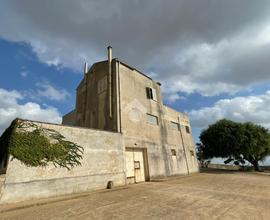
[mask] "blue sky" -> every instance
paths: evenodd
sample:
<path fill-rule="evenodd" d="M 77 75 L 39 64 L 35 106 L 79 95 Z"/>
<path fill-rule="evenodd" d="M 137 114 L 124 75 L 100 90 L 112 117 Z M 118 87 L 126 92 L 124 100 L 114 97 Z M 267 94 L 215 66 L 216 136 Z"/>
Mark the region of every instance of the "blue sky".
<path fill-rule="evenodd" d="M 248 4 L 244 0 L 234 1 L 219 1 L 203 0 L 198 2 L 194 0 L 186 1 L 173 0 L 169 2 L 132 0 L 132 1 L 117 0 L 114 4 L 109 4 L 104 0 L 98 1 L 68 1 L 58 0 L 50 3 L 38 0 L 34 1 L 3 0 L 0 10 L 0 60 L 1 70 L 0 91 L 0 133 L 7 127 L 14 117 L 18 117 L 60 123 L 62 115 L 73 109 L 75 102 L 75 89 L 82 77 L 83 64 L 86 60 L 89 64 L 106 59 L 106 47 L 112 44 L 114 57 L 118 57 L 138 69 L 150 75 L 156 80 L 162 83 L 164 100 L 166 104 L 189 115 L 196 143 L 201 130 L 222 117 L 242 122 L 251 121 L 270 128 L 270 5 L 270 1 L 253 1 Z"/>

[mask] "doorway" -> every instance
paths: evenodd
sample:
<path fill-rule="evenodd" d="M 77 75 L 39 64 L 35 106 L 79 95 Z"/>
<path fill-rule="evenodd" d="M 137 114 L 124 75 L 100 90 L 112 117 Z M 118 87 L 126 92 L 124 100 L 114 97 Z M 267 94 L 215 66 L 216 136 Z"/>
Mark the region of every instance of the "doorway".
<path fill-rule="evenodd" d="M 125 154 L 126 160 L 126 170 L 127 184 L 137 183 L 146 181 L 148 174 L 148 170 L 146 153 L 146 149 L 138 148 L 126 148 Z"/>

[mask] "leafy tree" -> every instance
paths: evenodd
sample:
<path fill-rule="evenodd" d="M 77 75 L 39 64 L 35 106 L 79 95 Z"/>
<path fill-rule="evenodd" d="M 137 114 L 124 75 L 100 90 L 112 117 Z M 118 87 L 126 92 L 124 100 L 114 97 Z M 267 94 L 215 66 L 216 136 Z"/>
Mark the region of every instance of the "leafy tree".
<path fill-rule="evenodd" d="M 208 165 L 210 162 L 210 161 L 204 154 L 203 149 L 203 145 L 200 143 L 196 143 L 197 149 L 196 147 L 196 151 L 197 159 L 199 160 L 201 167 L 208 167 Z"/>
<path fill-rule="evenodd" d="M 234 161 L 235 164 L 244 164 L 246 160 L 251 163 L 256 171 L 260 171 L 259 161 L 264 160 L 266 156 L 270 154 L 270 135 L 268 130 L 263 127 L 249 122 L 245 123 L 239 123 L 224 119 L 223 119 L 211 125 L 205 130 L 203 130 L 200 136 L 203 154 L 207 158 L 219 157 L 226 158 L 225 163 L 228 163 Z"/>

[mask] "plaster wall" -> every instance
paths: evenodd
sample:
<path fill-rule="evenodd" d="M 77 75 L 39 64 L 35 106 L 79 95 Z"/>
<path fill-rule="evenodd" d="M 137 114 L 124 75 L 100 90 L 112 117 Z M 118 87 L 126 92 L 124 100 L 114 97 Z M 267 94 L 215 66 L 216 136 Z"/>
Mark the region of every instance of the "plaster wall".
<path fill-rule="evenodd" d="M 69 114 L 64 115 L 62 120 L 62 124 L 69 125 L 74 126 L 72 125 L 77 125 L 75 124 L 76 120 L 76 111 L 74 110 L 68 113 Z"/>
<path fill-rule="evenodd" d="M 121 128 L 125 141 L 125 147 L 139 147 L 147 149 L 150 178 L 151 179 L 159 178 L 161 176 L 168 176 L 180 174 L 186 174 L 192 172 L 198 172 L 197 160 L 195 156 L 195 146 L 193 140 L 189 121 L 187 116 L 168 107 L 163 104 L 160 88 L 160 85 L 151 79 L 135 70 L 130 68 L 122 64 L 119 66 L 121 111 Z M 156 89 L 157 101 L 147 98 L 146 87 L 150 87 Z M 148 122 L 147 118 L 147 114 L 155 115 L 158 119 L 158 124 L 154 125 Z M 171 122 L 175 122 L 182 126 L 177 130 L 173 130 L 171 126 Z M 185 126 L 189 127 L 190 133 L 187 133 Z M 176 155 L 172 155 L 172 150 L 176 150 Z"/>
<path fill-rule="evenodd" d="M 116 186 L 125 184 L 124 152 L 123 142 L 121 134 L 117 133 L 88 129 L 73 127 L 35 122 L 35 124 L 45 128 L 53 129 L 59 132 L 68 140 L 78 144 L 84 148 L 83 158 L 81 161 L 81 165 L 68 170 L 65 168 L 54 167 L 52 164 L 46 167 L 28 167 L 16 159 L 10 159 L 8 164 L 4 186 L 2 189 L 0 203 L 9 203 L 38 198 L 43 198 L 86 191 L 89 190 L 106 188 L 107 182 L 112 180 Z"/>
<path fill-rule="evenodd" d="M 84 77 L 80 83 L 76 91 L 76 106 L 74 111 L 75 115 L 72 120 L 69 114 L 63 116 L 63 124 L 70 124 L 78 126 L 99 129 L 110 131 L 117 131 L 117 106 L 116 102 L 117 98 L 116 77 L 116 62 L 114 59 L 112 62 L 112 83 L 111 87 L 112 95 L 112 108 L 113 114 L 111 119 L 109 116 L 109 84 L 108 65 L 108 61 L 103 61 L 93 64 L 93 65 Z M 107 81 L 105 90 L 99 91 L 99 82 L 104 79 L 106 81 Z M 74 120 L 74 123 L 71 121 Z"/>

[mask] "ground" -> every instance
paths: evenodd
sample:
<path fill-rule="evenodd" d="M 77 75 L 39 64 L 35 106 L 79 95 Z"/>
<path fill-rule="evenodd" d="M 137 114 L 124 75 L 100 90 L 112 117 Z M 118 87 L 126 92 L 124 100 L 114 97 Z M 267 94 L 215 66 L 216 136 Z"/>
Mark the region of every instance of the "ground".
<path fill-rule="evenodd" d="M 76 195 L 69 197 L 63 197 L 52 200 L 39 200 L 37 205 L 33 205 L 33 202 L 0 207 L 0 219 L 21 219 L 96 219 L 200 219 L 270 219 L 270 176 L 257 173 L 252 173 L 221 171 L 208 171 L 198 174 L 193 174 L 189 176 L 173 177 L 165 181 L 155 182 L 149 182 L 121 187 L 110 190 L 104 190 Z"/>

